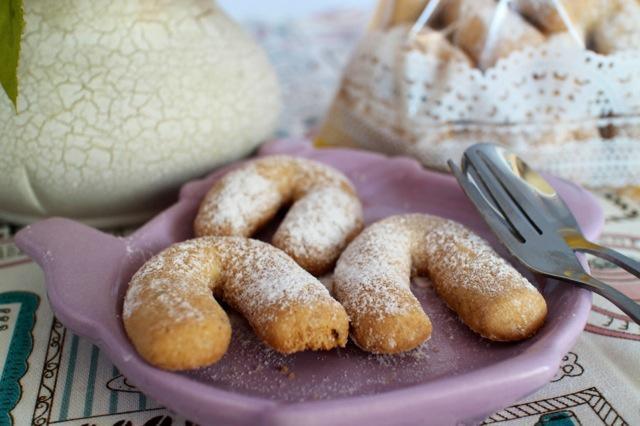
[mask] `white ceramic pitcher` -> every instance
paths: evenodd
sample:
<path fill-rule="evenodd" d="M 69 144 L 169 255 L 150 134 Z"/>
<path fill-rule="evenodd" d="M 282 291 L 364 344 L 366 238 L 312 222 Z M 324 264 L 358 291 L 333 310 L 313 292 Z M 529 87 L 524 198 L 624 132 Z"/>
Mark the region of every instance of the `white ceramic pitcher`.
<path fill-rule="evenodd" d="M 210 0 L 24 0 L 25 24 L 18 75 L 19 89 L 17 112 L 4 93 L 0 94 L 0 218 L 17 223 L 27 223 L 46 216 L 67 216 L 98 226 L 122 225 L 141 221 L 170 201 L 181 183 L 249 153 L 273 131 L 280 109 L 280 99 L 276 77 L 265 55 L 252 39 Z"/>

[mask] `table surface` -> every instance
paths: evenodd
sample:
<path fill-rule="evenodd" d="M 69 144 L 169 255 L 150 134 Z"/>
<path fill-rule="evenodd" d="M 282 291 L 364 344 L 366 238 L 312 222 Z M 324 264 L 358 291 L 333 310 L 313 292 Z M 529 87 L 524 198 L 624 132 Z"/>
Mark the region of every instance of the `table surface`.
<path fill-rule="evenodd" d="M 14 246 L 13 237 L 18 228 L 9 224 L 0 223 L 0 379 L 0 425 L 13 421 L 15 425 L 32 424 L 103 425 L 152 425 L 191 424 L 140 393 L 89 341 L 70 333 L 55 319 L 47 302 L 41 270 Z M 549 413 L 560 413 L 585 425 L 609 425 L 640 424 L 640 328 L 606 300 L 596 296 L 588 323 L 574 348 L 565 357 L 554 379 L 535 394 L 488 417 L 483 424 L 532 425 L 550 418 Z M 288 21 L 251 21 L 245 23 L 267 51 L 281 78 L 285 107 L 278 136 L 301 136 L 318 124 L 331 99 L 343 66 L 366 21 L 367 12 L 355 10 L 339 11 Z M 640 187 L 602 189 L 595 192 L 605 212 L 606 224 L 600 242 L 640 260 Z M 599 259 L 591 259 L 590 263 L 595 275 L 640 300 L 640 280 Z M 131 230 L 112 230 L 120 234 Z"/>

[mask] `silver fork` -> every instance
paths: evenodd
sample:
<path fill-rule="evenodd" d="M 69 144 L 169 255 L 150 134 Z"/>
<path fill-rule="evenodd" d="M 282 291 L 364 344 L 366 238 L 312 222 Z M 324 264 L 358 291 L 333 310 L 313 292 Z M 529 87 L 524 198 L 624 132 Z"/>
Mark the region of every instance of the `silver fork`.
<path fill-rule="evenodd" d="M 492 230 L 511 253 L 528 268 L 539 274 L 575 284 L 599 294 L 615 304 L 634 321 L 640 324 L 640 305 L 619 291 L 585 272 L 575 255 L 575 251 L 584 251 L 609 260 L 640 278 L 640 263 L 617 252 L 588 241 L 582 234 L 573 215 L 551 186 L 516 155 L 492 144 L 475 144 L 464 152 L 460 170 L 450 159 L 448 164 L 461 186 Z"/>

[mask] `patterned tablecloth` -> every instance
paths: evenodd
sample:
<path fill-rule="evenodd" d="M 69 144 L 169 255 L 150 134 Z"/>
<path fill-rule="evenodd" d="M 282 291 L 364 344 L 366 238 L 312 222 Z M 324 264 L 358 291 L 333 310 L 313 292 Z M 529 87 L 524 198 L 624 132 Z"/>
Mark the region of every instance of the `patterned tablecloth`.
<path fill-rule="evenodd" d="M 16 248 L 12 239 L 18 227 L 0 223 L 0 383 L 0 425 L 12 424 L 122 425 L 152 425 L 191 424 L 139 392 L 94 345 L 66 330 L 53 315 L 47 301 L 41 270 Z M 588 323 L 574 348 L 564 358 L 560 368 L 552 382 L 531 396 L 488 417 L 483 424 L 518 425 L 550 424 L 617 425 L 640 425 L 640 327 L 603 299 L 595 297 Z M 279 135 L 299 136 L 318 123 L 332 96 L 340 71 L 365 21 L 365 13 L 344 10 L 301 21 L 276 23 L 247 23 L 268 51 L 279 73 L 284 87 L 285 109 Z M 606 226 L 600 242 L 640 259 L 640 187 L 614 190 L 600 190 L 596 194 L 606 214 Z M 600 260 L 591 260 L 594 275 L 612 284 L 640 301 L 640 281 Z"/>

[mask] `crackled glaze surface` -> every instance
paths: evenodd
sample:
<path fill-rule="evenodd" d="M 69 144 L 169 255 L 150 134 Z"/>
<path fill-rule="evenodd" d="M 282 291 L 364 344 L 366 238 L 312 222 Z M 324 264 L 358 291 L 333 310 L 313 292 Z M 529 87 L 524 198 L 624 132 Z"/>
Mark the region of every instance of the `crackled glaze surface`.
<path fill-rule="evenodd" d="M 47 215 L 63 215 L 98 223 L 127 221 L 156 209 L 166 195 L 190 178 L 201 175 L 215 166 L 247 154 L 272 131 L 279 111 L 277 80 L 264 55 L 252 41 L 211 2 L 196 0 L 165 1 L 133 0 L 65 1 L 27 0 L 24 5 L 26 22 L 19 73 L 18 114 L 4 94 L 0 99 L 0 216 L 20 222 Z"/>

